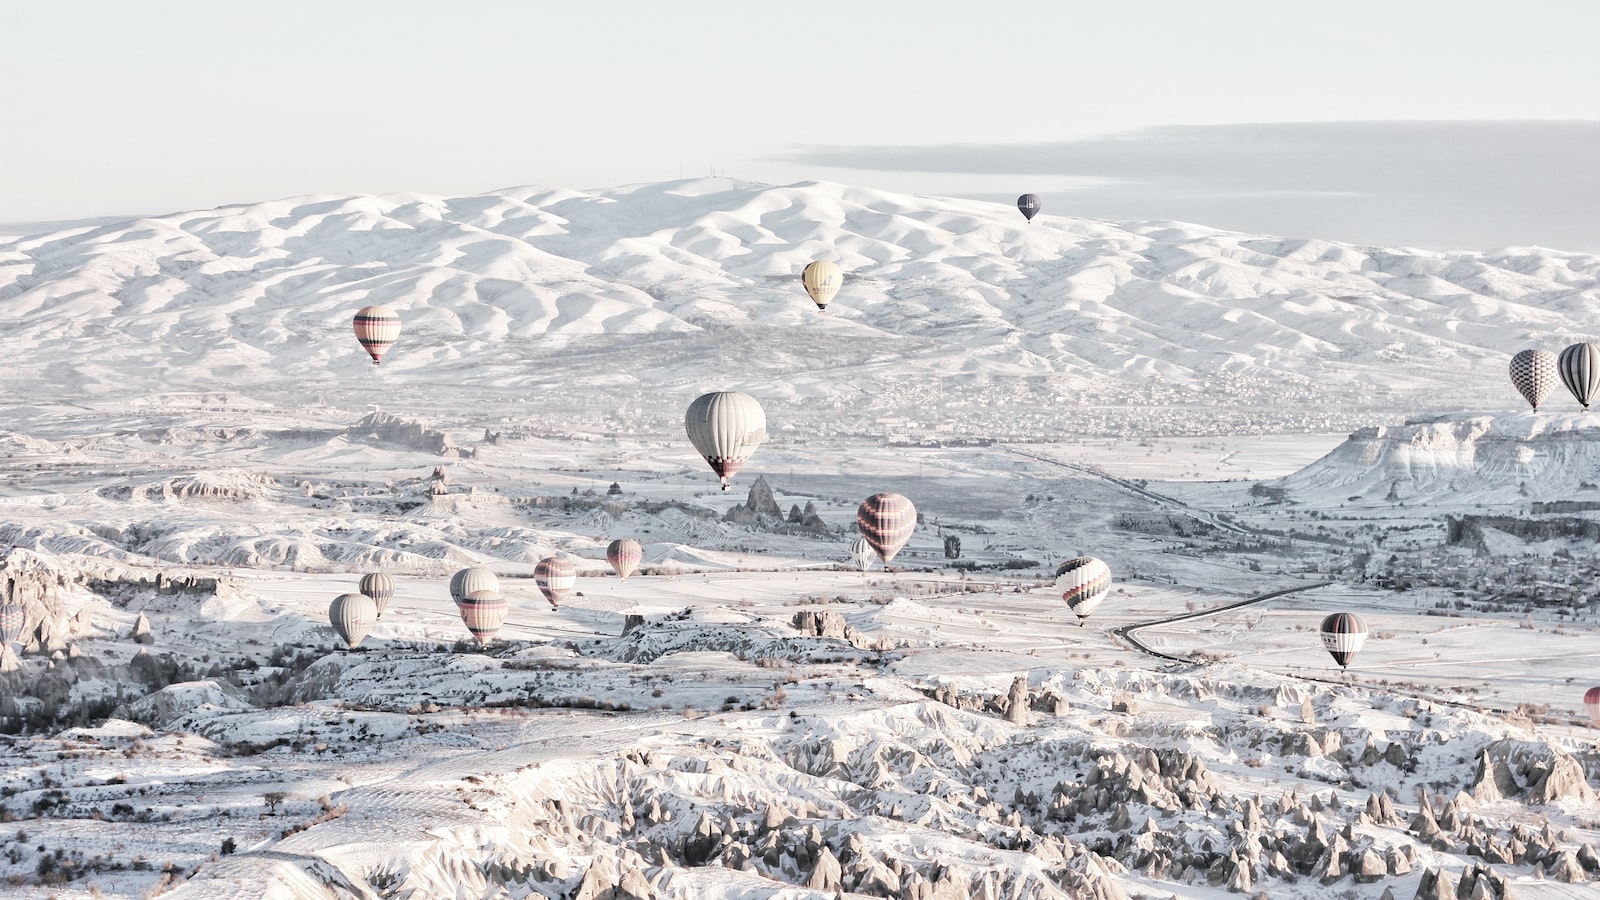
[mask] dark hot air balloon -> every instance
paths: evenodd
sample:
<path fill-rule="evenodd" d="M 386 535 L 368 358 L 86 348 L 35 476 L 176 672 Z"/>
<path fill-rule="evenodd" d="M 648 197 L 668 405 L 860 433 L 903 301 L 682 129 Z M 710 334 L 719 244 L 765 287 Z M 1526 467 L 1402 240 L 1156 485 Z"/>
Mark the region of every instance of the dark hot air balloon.
<path fill-rule="evenodd" d="M 1368 634 L 1367 625 L 1361 617 L 1353 613 L 1337 613 L 1326 616 L 1322 621 L 1320 628 L 1320 634 L 1323 645 L 1340 667 L 1346 667 L 1354 656 L 1363 646 Z"/>
<path fill-rule="evenodd" d="M 1036 194 L 1028 193 L 1020 196 L 1017 201 L 1017 207 L 1029 222 L 1042 210 L 1042 203 Z"/>
<path fill-rule="evenodd" d="M 1530 404 L 1535 412 L 1559 381 L 1558 360 L 1554 353 L 1541 349 L 1522 350 L 1514 355 L 1510 363 L 1509 372 L 1512 383 Z"/>
<path fill-rule="evenodd" d="M 1590 343 L 1578 343 L 1569 346 L 1563 350 L 1558 359 L 1560 379 L 1587 412 L 1594 397 L 1600 394 L 1600 344 Z"/>
<path fill-rule="evenodd" d="M 887 565 L 909 540 L 917 524 L 917 515 L 915 507 L 909 499 L 901 495 L 892 493 L 879 493 L 868 498 L 858 507 L 857 522 L 862 536 L 882 560 Z"/>
<path fill-rule="evenodd" d="M 1082 627 L 1084 621 L 1101 602 L 1111 587 L 1112 577 L 1108 566 L 1098 558 L 1085 556 L 1069 560 L 1058 566 L 1056 586 L 1062 593 L 1062 598 L 1077 616 Z"/>

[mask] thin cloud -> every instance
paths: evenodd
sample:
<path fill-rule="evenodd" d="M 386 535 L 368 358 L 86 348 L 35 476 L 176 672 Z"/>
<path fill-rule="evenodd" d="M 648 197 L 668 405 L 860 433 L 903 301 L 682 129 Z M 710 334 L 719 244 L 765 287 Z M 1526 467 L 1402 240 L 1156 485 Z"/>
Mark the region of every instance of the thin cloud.
<path fill-rule="evenodd" d="M 1115 219 L 1176 219 L 1235 229 L 1349 241 L 1461 249 L 1530 244 L 1600 253 L 1600 154 L 1600 121 L 1392 121 L 1170 126 L 1092 139 L 1044 144 L 802 148 L 785 157 L 788 161 L 837 169 L 1018 177 L 1020 191 L 1028 189 L 1023 179 L 1073 178 L 1075 185 L 1047 194 L 1047 212 Z"/>

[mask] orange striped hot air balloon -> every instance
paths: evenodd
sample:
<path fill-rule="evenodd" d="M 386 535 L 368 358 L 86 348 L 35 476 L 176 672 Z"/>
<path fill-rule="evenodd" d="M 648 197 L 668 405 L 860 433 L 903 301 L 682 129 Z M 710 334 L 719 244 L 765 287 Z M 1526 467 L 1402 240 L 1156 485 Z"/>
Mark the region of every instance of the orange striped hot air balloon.
<path fill-rule="evenodd" d="M 355 315 L 353 326 L 355 335 L 372 358 L 374 366 L 379 365 L 382 356 L 397 340 L 401 330 L 401 320 L 395 311 L 385 306 L 374 305 L 363 308 Z"/>
<path fill-rule="evenodd" d="M 917 524 L 917 512 L 911 501 L 902 495 L 891 493 L 880 493 L 867 498 L 858 508 L 857 523 L 862 535 L 886 565 L 890 562 L 909 540 Z"/>

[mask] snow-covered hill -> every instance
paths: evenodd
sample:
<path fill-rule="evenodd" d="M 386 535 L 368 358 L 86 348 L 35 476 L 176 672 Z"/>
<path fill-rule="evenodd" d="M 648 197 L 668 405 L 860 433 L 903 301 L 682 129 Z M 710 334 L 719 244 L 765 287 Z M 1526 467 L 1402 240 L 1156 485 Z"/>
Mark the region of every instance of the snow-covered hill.
<path fill-rule="evenodd" d="M 1521 413 L 1496 416 L 1440 416 L 1399 426 L 1363 428 L 1320 460 L 1269 485 L 1286 489 L 1297 499 L 1328 506 L 1347 497 L 1351 500 L 1446 501 L 1462 507 L 1475 500 L 1502 501 L 1518 495 L 1526 502 L 1600 498 L 1600 420 L 1585 414 L 1556 415 Z"/>
<path fill-rule="evenodd" d="M 1102 404 L 1186 408 L 1169 430 L 1244 427 L 1255 417 L 1350 428 L 1367 421 L 1349 410 L 1514 409 L 1520 402 L 1504 381 L 1507 355 L 1531 345 L 1553 348 L 1600 333 L 1600 257 L 1529 248 L 1470 254 L 1393 250 L 1233 233 L 1174 223 L 1121 224 L 1045 215 L 1028 224 L 1011 207 L 812 183 L 775 187 L 704 178 L 591 192 L 522 187 L 458 199 L 410 194 L 307 197 L 82 227 L 0 241 L 0 323 L 7 333 L 10 363 L 0 382 L 17 396 L 139 396 L 166 391 L 232 390 L 281 406 L 311 398 L 383 396 L 414 406 L 459 407 L 459 386 L 471 382 L 478 397 L 569 415 L 598 404 L 651 416 L 708 387 L 740 386 L 781 407 L 779 422 L 891 415 L 910 409 L 959 429 L 981 430 L 1002 419 L 1019 431 L 1100 430 L 1081 409 Z M 349 330 L 352 312 L 374 302 L 398 309 L 406 329 L 380 372 L 372 373 Z M 813 309 L 798 280 L 811 259 L 835 259 L 847 273 L 845 287 L 825 316 Z"/>

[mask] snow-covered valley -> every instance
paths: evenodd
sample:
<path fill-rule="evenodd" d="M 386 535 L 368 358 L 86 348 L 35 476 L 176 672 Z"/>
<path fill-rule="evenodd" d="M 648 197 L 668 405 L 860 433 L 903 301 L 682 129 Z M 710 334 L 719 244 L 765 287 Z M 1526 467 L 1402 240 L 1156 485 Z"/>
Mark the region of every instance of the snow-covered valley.
<path fill-rule="evenodd" d="M 9 339 L 0 493 L 6 598 L 31 611 L 21 653 L 0 655 L 0 877 L 15 896 L 686 897 L 1185 897 L 1585 897 L 1600 873 L 1600 757 L 1581 702 L 1595 667 L 1600 428 L 1565 395 L 1531 414 L 1505 378 L 1509 354 L 1593 337 L 1600 258 L 1536 248 L 1453 254 L 1286 241 L 1174 223 L 1107 223 L 814 183 L 775 188 L 707 178 L 586 193 L 528 188 L 472 197 L 316 197 L 0 238 L 0 317 Z M 697 394 L 726 388 L 760 398 L 771 435 L 725 493 L 683 434 L 683 410 Z M 889 572 L 849 564 L 857 505 L 882 490 L 914 499 L 921 522 Z M 397 593 L 359 649 L 344 650 L 328 624 L 328 604 L 372 570 L 393 575 Z M 487 648 L 471 642 L 446 583 L 468 565 L 497 573 L 510 614 Z M 1109 564 L 1116 586 L 1081 628 L 1052 585 L 1057 563 L 1087 553 Z M 398 309 L 406 331 L 375 369 L 350 334 L 350 315 L 374 302 Z M 1372 637 L 1346 673 L 1321 649 L 1317 622 L 1335 610 L 1361 613 Z M 838 261 L 846 284 L 825 315 L 800 290 L 799 269 L 816 257 Z M 576 591 L 553 610 L 535 585 L 536 563 L 559 552 L 578 564 Z M 641 571 L 624 582 L 606 564 L 607 542 L 626 536 L 643 544 Z"/>

